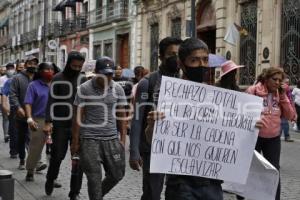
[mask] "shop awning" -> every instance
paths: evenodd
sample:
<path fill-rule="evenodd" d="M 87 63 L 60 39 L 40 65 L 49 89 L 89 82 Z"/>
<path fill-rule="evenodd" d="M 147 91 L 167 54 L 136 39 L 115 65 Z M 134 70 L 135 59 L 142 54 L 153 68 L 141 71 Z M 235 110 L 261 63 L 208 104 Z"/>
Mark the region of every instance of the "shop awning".
<path fill-rule="evenodd" d="M 57 5 L 56 4 L 52 10 L 55 11 L 63 11 L 64 10 L 64 6 L 63 5 L 66 0 L 64 0 L 60 1 Z"/>
<path fill-rule="evenodd" d="M 65 0 L 64 5 L 66 7 L 76 7 L 76 0 Z"/>
<path fill-rule="evenodd" d="M 3 28 L 4 26 L 8 26 L 9 18 L 7 17 L 1 20 L 0 21 L 0 28 Z"/>

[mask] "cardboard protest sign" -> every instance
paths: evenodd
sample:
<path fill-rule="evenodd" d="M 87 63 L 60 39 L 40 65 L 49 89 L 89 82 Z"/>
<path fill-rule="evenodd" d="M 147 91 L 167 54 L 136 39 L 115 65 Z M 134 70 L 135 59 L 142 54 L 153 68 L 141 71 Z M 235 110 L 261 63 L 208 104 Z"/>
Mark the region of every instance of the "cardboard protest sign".
<path fill-rule="evenodd" d="M 244 184 L 246 182 L 258 133 L 258 129 L 255 128 L 255 123 L 260 118 L 260 114 L 262 110 L 262 99 L 255 96 L 202 84 L 180 79 L 172 78 L 163 76 L 160 91 L 157 110 L 165 113 L 166 117 L 162 120 L 158 120 L 155 124 L 152 142 L 150 172 L 153 173 L 160 173 L 184 175 L 198 176 Z"/>
<path fill-rule="evenodd" d="M 274 200 L 275 198 L 279 180 L 279 173 L 277 169 L 262 156 L 262 155 L 255 151 L 253 155 L 253 159 L 251 165 L 248 178 L 245 185 L 239 184 L 226 182 L 222 184 L 222 189 L 237 194 L 241 195 L 249 200 Z"/>

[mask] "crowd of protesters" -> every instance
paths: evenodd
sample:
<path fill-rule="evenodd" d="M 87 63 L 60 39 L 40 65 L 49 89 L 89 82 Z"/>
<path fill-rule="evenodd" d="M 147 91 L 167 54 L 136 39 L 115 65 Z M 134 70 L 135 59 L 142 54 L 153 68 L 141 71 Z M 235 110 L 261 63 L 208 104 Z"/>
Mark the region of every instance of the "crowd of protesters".
<path fill-rule="evenodd" d="M 124 77 L 122 66 L 116 65 L 113 59 L 105 56 L 97 58 L 92 67 L 87 70 L 83 68 L 87 60 L 78 52 L 73 51 L 68 54 L 66 65 L 61 68 L 50 62 L 40 62 L 36 57 L 30 56 L 23 61 L 15 63 L 8 63 L 0 79 L 2 122 L 5 142 L 9 142 L 10 156 L 13 160 L 19 158 L 19 170 L 26 170 L 25 181 L 33 182 L 35 172 L 48 169 L 44 186 L 46 195 L 52 195 L 54 188 L 60 188 L 61 184 L 57 181 L 61 164 L 67 154 L 69 146 L 72 157 L 72 169 L 70 173 L 70 190 L 67 196 L 72 200 L 77 199 L 80 194 L 83 174 L 87 176 L 88 186 L 88 195 L 91 200 L 100 200 L 125 176 L 125 149 L 127 134 L 130 138 L 130 151 L 129 164 L 132 169 L 138 171 L 142 169 L 143 188 L 141 200 L 160 200 L 163 187 L 166 183 L 165 200 L 191 200 L 204 199 L 223 200 L 222 180 L 217 180 L 193 176 L 169 175 L 150 173 L 150 163 L 152 134 L 155 120 L 163 118 L 164 114 L 153 109 L 158 102 L 158 97 L 162 76 L 168 76 L 212 85 L 230 90 L 241 91 L 237 83 L 238 71 L 243 66 L 237 65 L 232 61 L 227 61 L 221 65 L 221 76 L 219 81 L 215 84 L 205 76 L 209 70 L 208 64 L 209 58 L 208 46 L 201 40 L 193 38 L 183 40 L 171 37 L 167 37 L 159 43 L 159 58 L 161 62 L 156 71 L 150 73 L 144 66 L 136 66 L 131 77 Z M 300 113 L 300 82 L 292 92 L 288 84 L 288 80 L 280 67 L 270 67 L 262 72 L 254 85 L 249 87 L 246 92 L 263 98 L 263 110 L 261 114 L 261 118 L 255 126 L 260 130 L 255 150 L 263 154 L 265 158 L 279 170 L 281 132 L 284 132 L 285 141 L 292 142 L 289 133 L 289 121 L 294 121 L 300 129 L 300 121 L 297 117 Z M 49 158 L 48 165 L 42 161 L 42 155 L 45 144 Z M 280 200 L 280 183 L 279 183 L 275 200 Z M 245 199 L 241 195 L 236 199 Z M 102 166 L 105 172 L 103 179 Z"/>

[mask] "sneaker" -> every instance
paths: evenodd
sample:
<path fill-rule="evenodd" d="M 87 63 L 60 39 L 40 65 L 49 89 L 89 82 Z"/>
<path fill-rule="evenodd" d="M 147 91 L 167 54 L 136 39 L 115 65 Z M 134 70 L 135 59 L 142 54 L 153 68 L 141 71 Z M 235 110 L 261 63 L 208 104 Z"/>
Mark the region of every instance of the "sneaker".
<path fill-rule="evenodd" d="M 33 182 L 34 181 L 34 177 L 33 173 L 31 173 L 27 172 L 26 179 L 24 179 L 28 182 Z"/>
<path fill-rule="evenodd" d="M 36 167 L 36 172 L 39 172 L 47 168 L 47 164 L 43 163 L 42 163 Z"/>
<path fill-rule="evenodd" d="M 54 188 L 61 188 L 63 186 L 58 182 L 56 181 L 58 180 L 54 180 Z"/>
<path fill-rule="evenodd" d="M 20 160 L 20 163 L 18 169 L 20 170 L 24 170 L 25 168 L 25 160 Z"/>
<path fill-rule="evenodd" d="M 50 196 L 52 194 L 54 186 L 54 181 L 48 180 L 47 180 L 45 184 L 45 191 L 46 195 Z"/>
<path fill-rule="evenodd" d="M 10 157 L 12 159 L 16 159 L 18 155 L 19 154 L 11 154 Z"/>

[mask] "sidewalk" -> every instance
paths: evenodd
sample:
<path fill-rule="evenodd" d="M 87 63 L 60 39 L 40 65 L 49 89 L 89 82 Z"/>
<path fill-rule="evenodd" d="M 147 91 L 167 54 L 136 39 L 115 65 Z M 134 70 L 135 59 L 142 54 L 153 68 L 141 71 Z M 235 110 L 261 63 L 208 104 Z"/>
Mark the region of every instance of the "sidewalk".
<path fill-rule="evenodd" d="M 13 172 L 13 176 L 15 179 L 15 200 L 64 200 L 68 199 L 70 171 L 71 162 L 69 152 L 62 164 L 58 180 L 63 186 L 62 188 L 55 189 L 52 196 L 49 197 L 45 195 L 44 188 L 46 171 L 39 174 L 35 174 L 35 182 L 25 182 L 26 170 L 21 171 L 17 169 L 19 163 L 19 159 L 11 159 L 9 156 L 9 147 L 8 143 L 4 143 L 2 131 L 0 128 L 0 169 L 7 169 Z M 281 167 L 281 176 L 282 190 L 281 194 L 282 200 L 298 200 L 300 196 L 300 133 L 297 133 L 291 130 L 291 138 L 295 140 L 295 142 L 282 142 Z M 128 165 L 128 145 L 126 148 L 126 174 L 124 178 L 104 199 L 107 200 L 139 200 L 142 193 L 142 173 L 131 170 Z M 88 200 L 86 179 L 84 178 L 81 193 L 81 199 Z M 225 195 L 225 200 L 235 200 L 234 195 Z M 45 151 L 43 151 L 43 155 L 45 158 Z M 162 200 L 164 199 L 162 194 Z"/>

